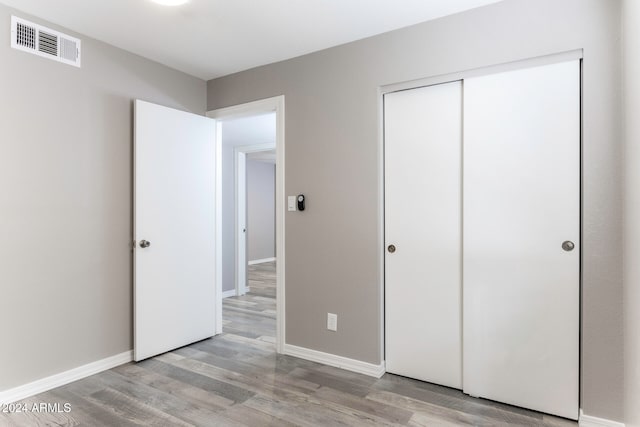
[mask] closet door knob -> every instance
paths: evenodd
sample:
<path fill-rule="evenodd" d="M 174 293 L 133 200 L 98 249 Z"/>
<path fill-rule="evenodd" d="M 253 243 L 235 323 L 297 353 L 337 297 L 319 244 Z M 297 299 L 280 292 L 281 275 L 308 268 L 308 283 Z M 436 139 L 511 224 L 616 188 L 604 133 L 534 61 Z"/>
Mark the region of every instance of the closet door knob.
<path fill-rule="evenodd" d="M 562 244 L 562 249 L 568 252 L 572 251 L 575 247 L 575 245 L 573 242 L 569 241 L 564 241 Z"/>
<path fill-rule="evenodd" d="M 388 252 L 390 253 L 394 253 L 396 251 L 396 247 L 393 245 L 389 245 L 388 248 Z"/>
<path fill-rule="evenodd" d="M 150 242 L 145 240 L 141 240 L 139 244 L 141 248 L 148 248 L 150 246 Z"/>

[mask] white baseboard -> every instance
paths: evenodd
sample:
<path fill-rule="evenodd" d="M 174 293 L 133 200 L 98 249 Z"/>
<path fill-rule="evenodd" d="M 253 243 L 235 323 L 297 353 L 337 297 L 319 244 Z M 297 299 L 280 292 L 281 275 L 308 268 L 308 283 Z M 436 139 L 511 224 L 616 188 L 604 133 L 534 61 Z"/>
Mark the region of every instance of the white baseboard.
<path fill-rule="evenodd" d="M 128 351 L 123 353 L 100 360 L 57 374 L 20 386 L 0 392 L 0 404 L 6 404 L 15 402 L 73 382 L 101 372 L 129 362 L 133 360 L 133 351 Z"/>
<path fill-rule="evenodd" d="M 230 289 L 232 290 L 223 291 L 222 293 L 222 297 L 223 299 L 226 298 L 236 296 L 236 290 L 234 289 Z"/>
<path fill-rule="evenodd" d="M 385 373 L 385 367 L 384 363 L 377 365 L 357 360 L 309 349 L 288 344 L 284 345 L 284 354 L 343 369 L 355 372 L 374 377 L 379 378 Z"/>
<path fill-rule="evenodd" d="M 248 261 L 248 265 L 253 265 L 265 263 L 272 262 L 276 261 L 276 258 L 274 257 L 270 258 L 267 258 L 254 260 Z"/>
<path fill-rule="evenodd" d="M 598 418 L 599 417 L 589 416 L 584 414 L 583 410 L 580 410 L 579 427 L 625 427 L 626 424 L 606 419 Z"/>

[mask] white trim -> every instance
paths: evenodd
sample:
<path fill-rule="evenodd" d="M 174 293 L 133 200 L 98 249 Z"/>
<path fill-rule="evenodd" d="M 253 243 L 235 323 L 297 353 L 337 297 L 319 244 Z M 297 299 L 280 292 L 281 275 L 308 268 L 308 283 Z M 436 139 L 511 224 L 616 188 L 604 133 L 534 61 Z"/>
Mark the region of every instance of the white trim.
<path fill-rule="evenodd" d="M 267 113 L 275 111 L 278 112 L 282 106 L 284 108 L 284 95 L 263 99 L 237 105 L 231 106 L 209 111 L 206 114 L 207 117 L 219 119 L 226 118 L 237 118 L 251 116 L 262 113 Z"/>
<path fill-rule="evenodd" d="M 379 356 L 380 360 L 385 360 L 385 352 L 386 348 L 385 335 L 385 235 L 385 192 L 384 181 L 385 177 L 384 112 L 384 95 L 381 88 L 378 89 L 378 172 L 377 192 L 379 201 L 377 214 L 378 226 L 378 248 L 377 252 L 378 260 L 378 295 L 379 301 L 378 305 L 379 331 Z"/>
<path fill-rule="evenodd" d="M 121 365 L 133 361 L 133 351 L 128 351 L 123 353 L 90 363 L 64 372 L 40 379 L 24 385 L 0 392 L 0 404 L 6 404 L 15 402 L 47 391 L 70 383 Z"/>
<path fill-rule="evenodd" d="M 504 63 L 440 75 L 382 86 L 381 91 L 382 95 L 393 92 L 456 81 L 486 75 L 527 68 L 575 60 L 583 58 L 583 49 L 574 50 L 532 58 L 517 60 L 512 62 Z"/>
<path fill-rule="evenodd" d="M 625 427 L 624 423 L 614 421 L 600 418 L 592 416 L 585 415 L 582 409 L 580 411 L 579 423 L 579 427 Z"/>
<path fill-rule="evenodd" d="M 235 233 L 234 231 L 235 247 L 234 259 L 235 265 L 235 288 L 238 296 L 243 295 L 247 293 L 247 267 L 246 263 L 247 259 L 247 236 L 246 232 L 247 226 L 247 204 L 246 153 L 236 147 L 234 150 L 234 220 Z"/>
<path fill-rule="evenodd" d="M 315 362 L 374 377 L 379 379 L 386 372 L 384 362 L 378 365 L 373 364 L 332 354 L 288 344 L 284 346 L 284 354 Z"/>
<path fill-rule="evenodd" d="M 223 291 L 222 294 L 222 299 L 223 299 L 235 296 L 237 295 L 236 289 L 230 289 L 232 290 Z"/>
<path fill-rule="evenodd" d="M 275 149 L 276 147 L 275 143 L 265 143 L 263 144 L 259 144 L 243 146 L 239 146 L 235 147 L 236 150 L 242 152 L 246 154 L 259 152 L 268 151 Z"/>
<path fill-rule="evenodd" d="M 266 112 L 276 111 L 276 236 L 276 257 L 278 261 L 277 267 L 276 324 L 276 351 L 283 354 L 286 340 L 285 333 L 286 329 L 285 308 L 285 210 L 285 101 L 284 95 L 274 97 L 234 106 L 219 109 L 207 112 L 207 117 L 220 119 L 224 118 L 248 116 Z M 222 301 L 220 297 L 217 302 L 221 313 Z M 221 259 L 217 256 L 216 263 L 221 267 Z M 221 286 L 221 278 L 218 276 L 217 286 Z"/>
<path fill-rule="evenodd" d="M 248 261 L 248 265 L 255 265 L 264 263 L 275 262 L 276 260 L 275 256 L 270 258 L 267 258 L 254 260 Z"/>
<path fill-rule="evenodd" d="M 283 353 L 286 340 L 285 281 L 285 211 L 286 207 L 285 198 L 285 169 L 286 165 L 285 160 L 285 99 L 283 95 L 275 99 L 276 107 L 276 149 L 277 155 L 276 166 L 276 256 L 278 263 L 276 267 L 277 275 L 277 289 L 276 302 L 277 306 L 276 331 L 276 349 L 278 353 Z"/>

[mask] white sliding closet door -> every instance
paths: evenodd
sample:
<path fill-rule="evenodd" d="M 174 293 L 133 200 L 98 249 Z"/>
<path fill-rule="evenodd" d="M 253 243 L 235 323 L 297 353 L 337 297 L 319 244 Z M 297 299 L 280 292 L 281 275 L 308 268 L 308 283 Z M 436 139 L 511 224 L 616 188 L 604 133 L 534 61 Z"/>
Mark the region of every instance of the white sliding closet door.
<path fill-rule="evenodd" d="M 389 372 L 461 389 L 461 154 L 462 132 L 462 82 L 444 84 L 399 92 L 385 95 L 385 235 L 386 245 L 385 274 L 385 316 L 386 368 Z"/>
<path fill-rule="evenodd" d="M 464 202 L 463 224 L 464 330 L 463 384 L 465 393 L 574 419 L 578 418 L 580 199 L 580 78 L 579 61 L 574 61 L 468 79 L 464 83 Z"/>

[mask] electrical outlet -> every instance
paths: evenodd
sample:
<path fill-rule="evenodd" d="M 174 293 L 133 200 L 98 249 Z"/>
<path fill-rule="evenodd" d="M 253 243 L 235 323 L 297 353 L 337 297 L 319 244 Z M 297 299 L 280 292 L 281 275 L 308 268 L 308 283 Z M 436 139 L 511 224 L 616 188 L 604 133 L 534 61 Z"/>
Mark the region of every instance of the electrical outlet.
<path fill-rule="evenodd" d="M 327 315 L 327 329 L 331 331 L 337 331 L 337 314 L 329 313 Z"/>

